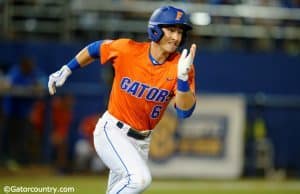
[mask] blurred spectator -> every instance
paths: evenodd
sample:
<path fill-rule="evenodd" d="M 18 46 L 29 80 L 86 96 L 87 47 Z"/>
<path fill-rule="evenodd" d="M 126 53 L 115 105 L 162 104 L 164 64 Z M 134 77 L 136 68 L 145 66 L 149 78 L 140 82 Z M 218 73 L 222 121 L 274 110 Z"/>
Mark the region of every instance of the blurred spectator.
<path fill-rule="evenodd" d="M 53 99 L 52 104 L 52 123 L 53 127 L 51 135 L 51 142 L 54 149 L 54 156 L 55 166 L 59 173 L 63 173 L 67 172 L 68 168 L 68 136 L 73 116 L 73 108 L 74 100 L 73 96 L 69 95 L 70 94 L 66 94 L 64 95 L 58 96 Z"/>
<path fill-rule="evenodd" d="M 46 79 L 43 73 L 38 69 L 30 58 L 26 57 L 21 59 L 20 64 L 15 65 L 8 71 L 7 78 L 7 84 L 6 88 L 10 90 L 4 98 L 3 103 L 4 126 L 3 128 L 4 138 L 2 139 L 5 146 L 4 156 L 8 168 L 12 170 L 18 169 L 18 164 L 27 164 L 32 161 L 29 149 L 29 144 L 34 136 L 29 116 L 32 110 L 33 105 L 37 97 L 39 97 L 43 94 L 46 84 Z"/>
<path fill-rule="evenodd" d="M 44 132 L 46 117 L 46 104 L 44 100 L 43 99 L 39 99 L 34 103 L 30 116 L 30 120 L 32 124 L 33 128 L 32 132 L 33 134 L 32 141 L 30 145 L 31 157 L 33 158 L 31 158 L 34 163 L 40 163 L 42 158 L 42 149 L 44 137 Z"/>
<path fill-rule="evenodd" d="M 75 145 L 75 166 L 76 170 L 78 170 L 82 172 L 89 171 L 96 172 L 100 172 L 107 168 L 105 166 L 102 161 L 97 155 L 93 145 L 93 132 L 100 115 L 96 114 L 92 115 L 89 115 L 82 119 L 79 126 L 79 138 Z"/>

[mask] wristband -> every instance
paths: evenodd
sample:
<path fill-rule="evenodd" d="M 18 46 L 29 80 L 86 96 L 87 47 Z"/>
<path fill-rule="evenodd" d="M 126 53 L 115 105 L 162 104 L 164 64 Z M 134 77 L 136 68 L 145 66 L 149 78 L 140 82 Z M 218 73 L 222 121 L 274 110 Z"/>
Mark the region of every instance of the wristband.
<path fill-rule="evenodd" d="M 80 68 L 80 65 L 77 60 L 76 57 L 72 59 L 67 65 L 70 69 L 72 71 L 76 69 Z"/>
<path fill-rule="evenodd" d="M 191 116 L 195 108 L 196 104 L 196 103 L 188 110 L 183 110 L 179 109 L 175 104 L 175 110 L 176 108 L 177 116 L 182 119 L 183 119 L 187 118 Z"/>
<path fill-rule="evenodd" d="M 190 90 L 189 84 L 188 81 L 184 81 L 180 79 L 178 79 L 177 82 L 177 90 L 182 92 L 186 92 Z"/>

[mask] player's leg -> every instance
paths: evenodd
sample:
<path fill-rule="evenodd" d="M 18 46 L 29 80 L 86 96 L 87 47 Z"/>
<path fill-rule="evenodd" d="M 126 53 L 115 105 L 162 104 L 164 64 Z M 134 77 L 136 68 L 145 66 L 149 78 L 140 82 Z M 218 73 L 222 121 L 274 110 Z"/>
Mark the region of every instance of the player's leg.
<path fill-rule="evenodd" d="M 132 141 L 133 145 L 137 145 L 138 147 L 135 146 L 138 150 L 139 153 L 145 162 L 146 162 L 148 158 L 149 148 L 150 138 L 146 138 L 148 139 L 141 141 L 137 141 L 133 139 L 129 139 Z M 115 171 L 110 170 L 109 175 L 108 181 L 107 192 L 108 193 L 120 179 L 122 179 L 121 175 L 113 172 Z"/>
<path fill-rule="evenodd" d="M 115 185 L 116 183 L 120 181 L 121 178 L 122 180 L 122 176 L 119 174 L 113 172 L 115 171 L 110 170 L 108 180 L 107 188 L 107 192 L 108 194 L 110 190 L 111 192 L 111 190 Z"/>
<path fill-rule="evenodd" d="M 148 168 L 145 161 L 141 157 L 137 151 L 124 135 L 120 133 L 113 130 L 105 130 L 104 134 L 101 138 L 101 135 L 95 135 L 95 144 L 97 152 L 104 162 L 110 169 L 112 171 L 108 187 L 108 193 L 139 193 L 145 189 L 149 185 L 151 181 L 151 176 Z"/>
<path fill-rule="evenodd" d="M 129 193 L 133 194 L 142 192 L 151 182 L 151 177 L 150 172 L 146 163 L 132 143 L 129 139 L 114 123 L 104 119 L 100 119 L 96 127 L 94 134 L 94 140 L 96 151 L 103 161 L 110 169 L 112 171 L 109 183 L 109 189 L 108 193 Z"/>

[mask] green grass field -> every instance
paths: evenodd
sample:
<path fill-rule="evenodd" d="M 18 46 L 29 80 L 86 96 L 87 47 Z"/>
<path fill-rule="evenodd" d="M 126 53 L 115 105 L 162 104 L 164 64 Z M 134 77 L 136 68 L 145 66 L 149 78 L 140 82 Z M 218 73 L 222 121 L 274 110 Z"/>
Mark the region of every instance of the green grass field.
<path fill-rule="evenodd" d="M 250 180 L 228 181 L 214 181 L 192 180 L 155 180 L 155 178 L 150 187 L 144 194 L 300 194 L 300 180 L 279 181 L 263 180 Z M 7 186 L 39 187 L 71 187 L 75 189 L 75 191 L 65 192 L 63 193 L 86 194 L 101 194 L 105 193 L 106 181 L 106 177 L 94 176 L 52 176 L 48 177 L 44 176 L 10 176 L 8 177 L 0 177 L 0 181 L 1 189 L 0 193 L 4 193 L 4 187 Z M 37 193 L 35 192 L 19 192 L 15 190 L 15 192 L 8 192 L 11 193 Z M 47 194 L 51 192 L 43 192 Z M 60 194 L 64 192 L 56 192 Z"/>

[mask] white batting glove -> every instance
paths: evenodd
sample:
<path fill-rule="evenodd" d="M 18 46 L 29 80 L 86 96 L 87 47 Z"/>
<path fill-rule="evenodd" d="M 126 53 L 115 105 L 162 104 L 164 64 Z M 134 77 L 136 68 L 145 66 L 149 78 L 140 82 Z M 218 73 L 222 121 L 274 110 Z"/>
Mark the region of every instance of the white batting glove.
<path fill-rule="evenodd" d="M 178 65 L 177 75 L 178 79 L 182 80 L 183 81 L 187 81 L 188 79 L 188 74 L 191 69 L 193 62 L 195 54 L 196 47 L 197 46 L 193 44 L 191 47 L 190 52 L 187 56 L 187 49 L 185 49 L 183 50 L 179 60 Z"/>
<path fill-rule="evenodd" d="M 54 73 L 53 73 L 49 76 L 48 87 L 48 88 L 50 95 L 54 95 L 56 92 L 56 87 L 58 87 L 62 86 L 68 77 L 69 76 L 73 73 L 67 65 L 63 65 L 62 68 Z"/>

